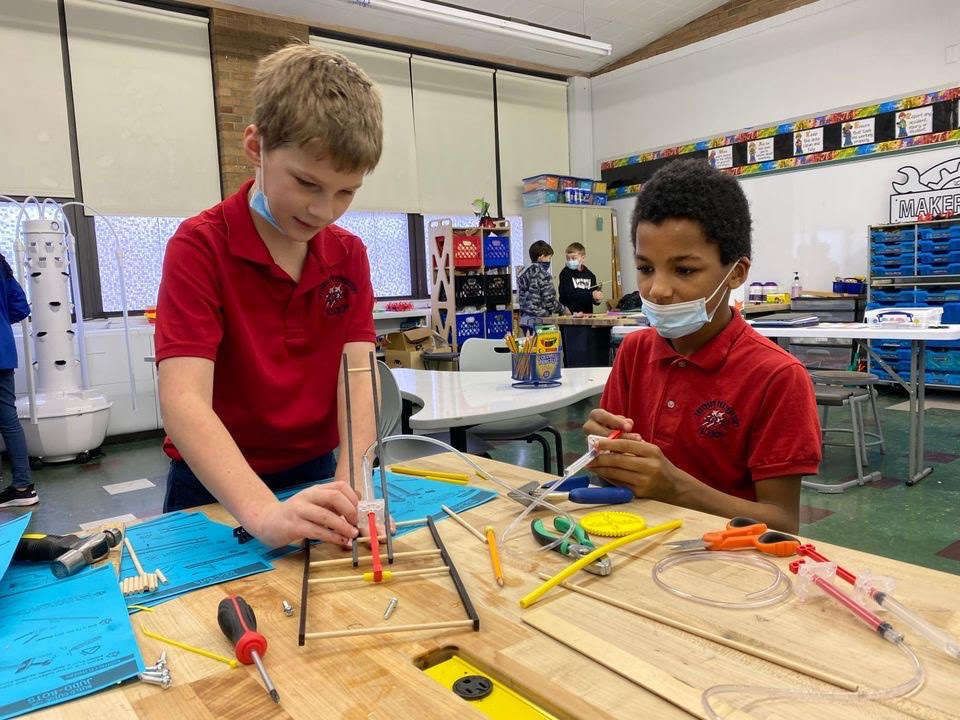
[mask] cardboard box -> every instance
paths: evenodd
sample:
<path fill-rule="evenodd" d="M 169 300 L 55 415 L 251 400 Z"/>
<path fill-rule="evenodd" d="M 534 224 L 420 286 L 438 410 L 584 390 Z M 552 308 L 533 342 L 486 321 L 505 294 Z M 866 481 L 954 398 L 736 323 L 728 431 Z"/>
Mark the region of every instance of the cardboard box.
<path fill-rule="evenodd" d="M 422 359 L 422 350 L 409 351 L 395 350 L 386 350 L 384 360 L 385 364 L 390 368 L 398 368 L 425 369 Z"/>
<path fill-rule="evenodd" d="M 428 327 L 417 327 L 406 331 L 391 333 L 386 336 L 381 346 L 384 351 L 411 352 L 435 349 L 436 341 L 432 329 Z"/>

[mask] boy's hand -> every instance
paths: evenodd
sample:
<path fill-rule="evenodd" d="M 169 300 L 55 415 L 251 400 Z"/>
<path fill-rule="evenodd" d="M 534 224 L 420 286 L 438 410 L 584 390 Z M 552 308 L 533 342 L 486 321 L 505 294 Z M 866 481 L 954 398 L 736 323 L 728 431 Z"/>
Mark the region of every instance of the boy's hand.
<path fill-rule="evenodd" d="M 604 293 L 600 290 L 594 290 L 592 294 L 593 299 L 594 303 L 599 303 L 603 302 L 604 298 Z"/>
<path fill-rule="evenodd" d="M 630 488 L 637 498 L 650 498 L 669 502 L 676 495 L 678 470 L 663 454 L 659 447 L 639 439 L 626 439 L 622 437 L 615 440 L 602 439 L 597 444 L 597 449 L 610 451 L 598 456 L 588 467 L 603 478 L 614 484 Z"/>
<path fill-rule="evenodd" d="M 277 547 L 306 538 L 321 540 L 349 547 L 353 538 L 358 534 L 356 526 L 358 497 L 346 482 L 334 481 L 305 489 L 283 502 L 277 501 L 262 513 L 256 522 L 258 526 L 253 533 L 259 540 L 271 547 Z"/>
<path fill-rule="evenodd" d="M 595 435 L 607 437 L 615 430 L 620 430 L 624 433 L 621 437 L 626 439 L 641 440 L 640 436 L 631 432 L 633 428 L 632 420 L 623 416 L 613 414 L 600 408 L 597 408 L 591 411 L 587 421 L 582 428 L 585 435 Z"/>

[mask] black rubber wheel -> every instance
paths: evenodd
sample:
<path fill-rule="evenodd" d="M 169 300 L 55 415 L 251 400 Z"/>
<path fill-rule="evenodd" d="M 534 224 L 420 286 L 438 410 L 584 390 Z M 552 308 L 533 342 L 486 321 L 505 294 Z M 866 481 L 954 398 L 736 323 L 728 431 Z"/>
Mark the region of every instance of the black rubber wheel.
<path fill-rule="evenodd" d="M 41 458 L 37 457 L 29 457 L 30 470 L 39 470 L 43 468 L 44 464 Z"/>
<path fill-rule="evenodd" d="M 91 457 L 89 451 L 82 451 L 75 457 L 75 462 L 79 464 L 85 464 L 91 461 Z"/>

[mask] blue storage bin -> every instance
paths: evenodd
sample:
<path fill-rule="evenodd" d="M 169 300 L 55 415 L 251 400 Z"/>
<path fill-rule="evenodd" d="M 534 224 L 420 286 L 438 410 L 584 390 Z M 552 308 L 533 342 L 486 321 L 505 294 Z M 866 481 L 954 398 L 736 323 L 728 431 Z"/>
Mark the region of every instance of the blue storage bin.
<path fill-rule="evenodd" d="M 910 264 L 903 264 L 889 267 L 876 265 L 871 265 L 871 271 L 873 275 L 878 277 L 895 276 L 910 276 L 914 275 L 914 266 L 911 262 Z"/>
<path fill-rule="evenodd" d="M 918 248 L 921 252 L 931 252 L 936 253 L 960 251 L 960 237 L 950 237 L 937 239 L 923 240 L 919 241 Z"/>
<path fill-rule="evenodd" d="M 889 302 L 898 303 L 906 303 L 913 304 L 923 302 L 917 298 L 917 292 L 909 289 L 897 290 L 885 290 L 877 289 L 871 291 L 871 300 L 874 302 L 885 303 Z"/>
<path fill-rule="evenodd" d="M 924 227 L 919 229 L 918 233 L 921 240 L 933 240 L 954 237 L 960 237 L 960 225 L 949 225 L 951 226 L 929 227 Z"/>
<path fill-rule="evenodd" d="M 880 231 L 876 230 L 871 233 L 871 240 L 875 243 L 895 243 L 907 241 L 913 241 L 915 237 L 915 233 L 913 229 L 906 229 L 904 230 L 892 230 Z"/>
<path fill-rule="evenodd" d="M 941 265 L 933 265 L 921 263 L 917 267 L 917 275 L 923 276 L 952 275 L 960 274 L 960 263 L 953 263 Z"/>
<path fill-rule="evenodd" d="M 881 339 L 883 340 L 873 340 L 869 341 L 871 348 L 875 350 L 896 350 L 904 347 L 909 348 L 911 344 L 911 341 L 905 340 Z"/>
<path fill-rule="evenodd" d="M 485 267 L 506 267 L 510 265 L 511 258 L 510 239 L 508 236 L 493 235 L 488 235 L 483 238 L 483 258 Z"/>
<path fill-rule="evenodd" d="M 927 371 L 945 372 L 960 373 L 960 352 L 948 350 L 938 351 L 928 350 L 926 353 L 926 367 Z"/>
<path fill-rule="evenodd" d="M 883 255 L 871 254 L 871 262 L 874 267 L 892 267 L 904 265 L 913 265 L 913 254 L 898 253 L 890 255 Z"/>
<path fill-rule="evenodd" d="M 934 265 L 955 264 L 960 263 L 960 251 L 943 253 L 920 253 L 918 256 L 918 263 L 930 265 Z"/>
<path fill-rule="evenodd" d="M 484 329 L 484 312 L 477 312 L 475 313 L 456 313 L 455 323 L 458 347 L 462 345 L 467 339 L 475 337 L 479 338 L 483 338 L 485 334 Z"/>
<path fill-rule="evenodd" d="M 932 303 L 960 302 L 960 287 L 938 286 L 931 286 L 924 290 L 917 290 L 918 302 Z M 919 300 L 921 292 L 923 293 L 923 300 Z"/>
<path fill-rule="evenodd" d="M 502 339 L 507 333 L 512 332 L 512 312 L 508 310 L 488 310 L 485 314 L 485 332 L 487 338 Z"/>
<path fill-rule="evenodd" d="M 944 310 L 941 321 L 944 324 L 960 324 L 960 302 L 947 302 L 942 305 Z"/>
<path fill-rule="evenodd" d="M 911 260 L 915 247 L 913 241 L 909 242 L 877 243 L 872 243 L 871 251 L 873 255 L 890 255 L 905 254 L 910 255 Z"/>
<path fill-rule="evenodd" d="M 954 372 L 929 371 L 925 373 L 925 380 L 928 385 L 934 384 L 939 385 L 949 385 L 960 386 L 960 373 Z"/>

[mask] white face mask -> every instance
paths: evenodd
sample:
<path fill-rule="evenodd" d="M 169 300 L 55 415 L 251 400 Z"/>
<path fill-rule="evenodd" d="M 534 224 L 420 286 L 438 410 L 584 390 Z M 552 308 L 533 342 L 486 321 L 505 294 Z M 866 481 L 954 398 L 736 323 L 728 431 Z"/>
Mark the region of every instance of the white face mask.
<path fill-rule="evenodd" d="M 650 324 L 662 337 L 670 339 L 681 338 L 696 332 L 713 319 L 719 305 L 708 314 L 706 308 L 707 303 L 719 292 L 729 278 L 737 264 L 734 264 L 714 291 L 709 297 L 672 304 L 656 304 L 641 296 L 643 313 L 647 318 Z"/>
<path fill-rule="evenodd" d="M 566 262 L 566 267 L 572 270 L 577 270 L 580 266 L 580 261 L 573 259 L 574 260 L 568 259 Z"/>

